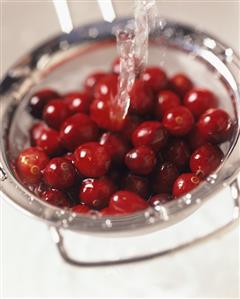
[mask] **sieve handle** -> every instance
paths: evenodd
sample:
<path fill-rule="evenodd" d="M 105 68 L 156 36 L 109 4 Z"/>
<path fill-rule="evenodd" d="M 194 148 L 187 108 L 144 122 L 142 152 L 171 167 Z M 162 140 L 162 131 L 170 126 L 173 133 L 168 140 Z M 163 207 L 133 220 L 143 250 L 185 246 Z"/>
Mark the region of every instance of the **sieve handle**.
<path fill-rule="evenodd" d="M 188 241 L 167 249 L 158 251 L 154 253 L 119 259 L 112 260 L 98 261 L 82 261 L 71 258 L 67 251 L 64 244 L 63 236 L 60 229 L 54 226 L 50 228 L 52 233 L 53 239 L 58 249 L 63 260 L 69 264 L 76 266 L 85 267 L 89 267 L 110 266 L 126 264 L 144 261 L 165 256 L 166 255 L 175 254 L 175 253 L 206 241 L 221 235 L 226 232 L 230 230 L 238 224 L 239 220 L 240 194 L 240 189 L 237 177 L 229 186 L 231 191 L 232 199 L 234 204 L 234 208 L 233 215 L 232 219 L 228 222 L 214 230 L 208 233 L 192 239 Z"/>

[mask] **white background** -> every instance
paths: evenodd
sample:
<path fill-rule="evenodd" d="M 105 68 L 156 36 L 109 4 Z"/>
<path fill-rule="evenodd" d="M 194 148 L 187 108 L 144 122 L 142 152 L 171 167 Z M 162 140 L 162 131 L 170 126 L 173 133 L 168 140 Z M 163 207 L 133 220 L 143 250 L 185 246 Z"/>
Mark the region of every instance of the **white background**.
<path fill-rule="evenodd" d="M 45 225 L 24 215 L 14 208 L 1 200 L 1 249 L 2 253 L 1 278 L 2 296 L 27 297 L 63 297 L 67 296 L 74 297 L 92 296 L 163 297 L 218 297 L 227 298 L 240 296 L 237 283 L 239 277 L 238 267 L 239 263 L 237 230 L 229 233 L 220 239 L 174 256 L 142 264 L 104 269 L 76 269 L 63 263 L 57 253 Z M 52 35 L 58 33 L 60 29 L 54 9 L 51 1 L 9 1 L 1 1 L 1 15 L 2 29 L 1 52 L 2 56 L 1 75 L 23 54 L 37 44 Z M 240 14 L 238 1 L 158 1 L 160 11 L 162 15 L 200 27 L 214 34 L 238 51 L 240 50 L 239 23 Z M 73 19 L 75 26 L 101 18 L 101 14 L 96 1 L 69 1 Z M 113 1 L 118 14 L 123 15 L 131 11 L 132 1 Z"/>

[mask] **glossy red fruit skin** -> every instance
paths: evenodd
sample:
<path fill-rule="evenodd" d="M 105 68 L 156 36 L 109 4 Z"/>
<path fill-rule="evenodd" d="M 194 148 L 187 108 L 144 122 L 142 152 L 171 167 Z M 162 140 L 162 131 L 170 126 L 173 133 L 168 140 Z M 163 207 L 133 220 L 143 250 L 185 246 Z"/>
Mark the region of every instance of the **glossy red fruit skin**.
<path fill-rule="evenodd" d="M 142 115 L 152 112 L 154 104 L 153 99 L 153 95 L 150 89 L 145 83 L 143 80 L 137 79 L 134 83 L 132 88 L 129 94 L 130 98 L 130 112 Z"/>
<path fill-rule="evenodd" d="M 194 150 L 203 145 L 207 143 L 207 142 L 206 138 L 203 137 L 199 130 L 197 126 L 195 126 L 190 132 L 187 137 L 187 141 L 189 146 L 191 150 Z"/>
<path fill-rule="evenodd" d="M 112 210 L 116 213 L 123 214 L 133 213 L 139 211 L 146 209 L 149 206 L 147 202 L 142 198 L 136 194 L 132 192 L 124 190 L 120 190 L 112 195 L 111 199 L 110 197 L 109 208 Z"/>
<path fill-rule="evenodd" d="M 61 127 L 60 132 L 60 138 L 62 143 L 67 149 L 71 151 L 75 150 L 78 146 L 86 142 L 97 140 L 98 136 L 98 130 L 97 126 L 87 115 L 80 113 L 79 113 L 70 117 L 65 121 Z"/>
<path fill-rule="evenodd" d="M 154 207 L 165 204 L 166 203 L 172 200 L 172 198 L 173 200 L 172 195 L 171 195 L 167 193 L 159 193 L 161 194 L 157 194 L 151 197 L 148 201 L 149 205 L 153 207 Z"/>
<path fill-rule="evenodd" d="M 113 73 L 118 75 L 120 72 L 120 59 L 118 56 L 113 62 L 111 66 L 111 69 Z"/>
<path fill-rule="evenodd" d="M 211 108 L 216 108 L 218 105 L 218 101 L 216 97 L 210 90 L 198 88 L 193 88 L 185 95 L 183 103 L 192 113 L 197 119 L 202 113 Z"/>
<path fill-rule="evenodd" d="M 132 135 L 132 142 L 135 147 L 139 146 L 143 146 L 143 145 L 151 147 L 154 151 L 158 151 L 166 145 L 168 137 L 168 134 L 166 130 L 159 121 L 146 121 L 142 123 L 134 130 L 134 131 Z"/>
<path fill-rule="evenodd" d="M 139 117 L 135 115 L 127 115 L 125 122 L 125 124 L 122 130 L 121 129 L 121 134 L 127 141 L 131 141 L 132 135 L 135 129 L 139 126 L 141 121 Z"/>
<path fill-rule="evenodd" d="M 17 158 L 16 163 L 16 169 L 19 176 L 21 180 L 25 183 L 31 184 L 35 184 L 39 183 L 42 177 L 42 171 L 45 167 L 48 164 L 49 160 L 46 154 L 41 148 L 33 147 L 29 147 L 21 152 Z"/>
<path fill-rule="evenodd" d="M 98 71 L 100 72 L 96 72 L 89 74 L 84 82 L 84 88 L 89 92 L 93 94 L 94 92 L 95 87 L 98 82 L 104 77 L 106 76 L 106 73 L 102 72 Z"/>
<path fill-rule="evenodd" d="M 82 204 L 79 204 L 77 205 L 73 207 L 72 206 L 72 210 L 71 208 L 72 212 L 74 212 L 78 214 L 85 214 L 89 212 L 90 210 L 86 205 Z"/>
<path fill-rule="evenodd" d="M 74 167 L 70 161 L 65 158 L 59 157 L 50 160 L 50 161 L 43 171 L 43 179 L 44 181 L 47 185 L 57 189 L 67 189 L 71 187 L 75 182 L 76 177 L 76 173 Z"/>
<path fill-rule="evenodd" d="M 42 122 L 38 122 L 34 124 L 33 125 L 30 130 L 29 132 L 30 134 L 31 144 L 34 145 L 36 144 L 36 142 L 40 136 L 42 132 L 43 131 L 44 131 L 47 126 Z"/>
<path fill-rule="evenodd" d="M 183 173 L 178 177 L 174 183 L 172 193 L 174 197 L 178 197 L 190 192 L 200 184 L 201 180 L 199 177 L 192 173 Z"/>
<path fill-rule="evenodd" d="M 140 176 L 139 176 L 129 173 L 123 180 L 123 184 L 122 188 L 125 190 L 127 190 L 133 192 L 137 194 L 143 198 L 147 198 L 149 193 L 149 182 L 148 178 Z"/>
<path fill-rule="evenodd" d="M 49 101 L 53 99 L 60 98 L 61 96 L 55 90 L 51 89 L 44 89 L 42 90 L 41 90 L 32 95 L 29 101 L 28 107 L 31 114 L 36 118 L 41 118 L 44 107 Z"/>
<path fill-rule="evenodd" d="M 180 169 L 184 169 L 187 165 L 191 155 L 191 152 L 187 144 L 184 140 L 179 139 L 175 139 L 171 141 L 169 145 L 165 150 L 164 154 L 164 158 L 165 160 L 173 163 Z"/>
<path fill-rule="evenodd" d="M 190 161 L 190 168 L 192 172 L 197 174 L 198 176 L 205 177 L 212 173 L 216 168 L 220 165 L 223 158 L 223 154 L 221 150 L 217 147 L 209 143 L 202 146 L 195 150 L 191 156 Z"/>
<path fill-rule="evenodd" d="M 158 97 L 157 102 L 155 108 L 155 114 L 160 120 L 166 112 L 170 109 L 181 105 L 181 102 L 179 97 L 177 94 L 170 90 L 162 90 L 158 95 Z"/>
<path fill-rule="evenodd" d="M 175 74 L 170 80 L 170 85 L 174 92 L 175 91 L 180 97 L 184 98 L 185 94 L 190 91 L 193 87 L 193 84 L 191 80 L 185 74 L 179 73 L 177 74 Z"/>
<path fill-rule="evenodd" d="M 101 137 L 99 142 L 100 144 L 105 146 L 109 152 L 111 156 L 111 158 L 113 162 L 118 164 L 123 162 L 125 156 L 128 151 L 128 146 L 124 140 L 119 136 L 115 134 L 108 132 L 109 133 L 104 133 Z"/>
<path fill-rule="evenodd" d="M 111 196 L 115 191 L 115 187 L 113 183 L 109 179 L 105 178 L 101 178 L 97 179 L 88 178 L 83 181 L 81 186 L 80 189 L 79 198 L 80 196 L 80 201 L 82 202 L 89 207 L 93 209 L 97 209 L 98 210 L 107 207 Z"/>
<path fill-rule="evenodd" d="M 179 174 L 178 167 L 177 169 L 176 165 L 170 162 L 164 162 L 158 166 L 153 176 L 153 189 L 155 193 L 171 193 L 172 187 Z"/>
<path fill-rule="evenodd" d="M 213 143 L 220 143 L 229 140 L 231 137 L 233 125 L 232 126 L 232 121 L 228 113 L 225 111 L 221 109 L 210 109 L 205 112 L 205 113 L 201 115 L 197 124 L 198 129 L 199 131 L 206 140 Z"/>
<path fill-rule="evenodd" d="M 166 74 L 161 68 L 157 67 L 147 67 L 144 72 L 142 76 L 142 78 L 146 83 L 148 87 L 152 89 L 154 93 L 158 93 L 161 90 L 165 88 L 166 88 L 168 81 Z"/>
<path fill-rule="evenodd" d="M 47 191 L 42 194 L 41 198 L 45 201 L 50 204 L 61 208 L 70 207 L 70 204 L 67 198 L 61 191 L 54 189 Z"/>
<path fill-rule="evenodd" d="M 150 147 L 144 146 L 140 146 L 135 148 L 134 148 L 127 153 L 125 157 L 125 163 L 130 170 L 134 173 L 140 175 L 146 175 L 152 172 L 156 164 L 156 157 L 154 152 Z"/>
<path fill-rule="evenodd" d="M 107 74 L 107 75 L 100 79 L 96 85 L 95 88 L 95 98 L 110 101 L 113 96 L 114 98 L 117 94 L 118 88 L 118 79 L 117 75 L 113 74 Z"/>
<path fill-rule="evenodd" d="M 110 154 L 109 153 L 105 147 L 96 142 L 91 142 L 83 144 L 76 149 L 74 153 L 75 157 L 75 165 L 78 170 L 83 176 L 88 177 L 100 177 L 106 174 L 110 166 L 111 160 Z"/>
<path fill-rule="evenodd" d="M 88 92 L 84 91 L 80 92 L 72 92 L 64 95 L 64 100 L 66 103 L 71 114 L 80 113 L 88 113 L 92 99 Z"/>
<path fill-rule="evenodd" d="M 162 120 L 163 125 L 168 131 L 171 134 L 177 136 L 183 136 L 189 133 L 190 131 L 193 127 L 194 123 L 194 118 L 192 114 L 188 108 L 182 106 L 178 106 L 170 109 L 164 114 L 163 118 L 163 122 Z"/>
<path fill-rule="evenodd" d="M 112 209 L 111 209 L 108 207 L 104 208 L 100 211 L 101 216 L 113 216 L 116 215 L 114 216 L 118 215 L 118 213 Z"/>
<path fill-rule="evenodd" d="M 61 99 L 56 99 L 48 102 L 48 104 L 44 107 L 43 114 L 43 119 L 48 125 L 48 126 L 57 130 L 58 130 L 63 122 L 69 117 L 70 113 L 70 112 L 66 103 Z"/>
<path fill-rule="evenodd" d="M 64 158 L 71 162 L 74 166 L 75 164 L 75 158 L 74 153 L 70 152 L 68 152 L 68 153 L 64 155 Z"/>

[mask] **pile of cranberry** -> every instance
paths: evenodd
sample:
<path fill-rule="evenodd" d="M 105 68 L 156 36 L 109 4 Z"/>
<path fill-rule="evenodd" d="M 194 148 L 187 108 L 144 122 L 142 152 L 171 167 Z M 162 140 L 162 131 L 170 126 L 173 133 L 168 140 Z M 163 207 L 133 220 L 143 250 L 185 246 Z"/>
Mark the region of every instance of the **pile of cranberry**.
<path fill-rule="evenodd" d="M 47 203 L 60 207 L 67 207 L 77 213 L 86 213 L 97 209 L 101 215 L 115 215 L 131 213 L 153 206 L 165 203 L 189 192 L 194 188 L 220 165 L 224 155 L 218 145 L 231 138 L 233 124 L 227 112 L 218 107 L 218 99 L 210 90 L 194 87 L 193 82 L 184 74 L 176 74 L 169 79 L 164 70 L 156 66 L 146 68 L 145 72 L 136 80 L 130 94 L 130 108 L 126 119 L 119 125 L 110 113 L 112 100 L 117 94 L 119 67 L 119 60 L 115 59 L 110 72 L 94 72 L 85 79 L 83 90 L 61 94 L 51 89 L 40 90 L 30 97 L 28 108 L 33 117 L 41 120 L 35 123 L 29 132 L 32 146 L 22 151 L 17 158 L 15 165 L 17 176 L 25 185 Z"/>

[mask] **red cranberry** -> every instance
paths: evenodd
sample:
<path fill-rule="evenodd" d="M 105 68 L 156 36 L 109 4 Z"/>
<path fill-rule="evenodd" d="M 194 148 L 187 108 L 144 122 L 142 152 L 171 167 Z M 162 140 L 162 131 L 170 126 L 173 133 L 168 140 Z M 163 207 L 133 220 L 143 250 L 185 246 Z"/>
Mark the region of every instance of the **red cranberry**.
<path fill-rule="evenodd" d="M 166 203 L 172 200 L 172 196 L 170 194 L 164 193 L 159 193 L 161 194 L 157 194 L 151 197 L 148 202 L 150 206 L 154 207 L 165 204 Z"/>
<path fill-rule="evenodd" d="M 98 143 L 96 142 L 91 142 L 80 145 L 75 151 L 75 164 L 77 168 L 81 174 L 87 177 L 99 177 L 105 175 L 109 168 L 111 160 L 110 155 L 106 148 Z"/>
<path fill-rule="evenodd" d="M 146 146 L 140 146 L 131 150 L 126 154 L 125 159 L 125 163 L 130 170 L 136 174 L 142 175 L 146 175 L 153 171 L 154 168 L 156 164 L 156 157 L 152 149 Z"/>
<path fill-rule="evenodd" d="M 47 191 L 42 194 L 41 198 L 48 203 L 55 206 L 63 208 L 66 207 L 70 207 L 70 204 L 67 198 L 62 192 L 58 190 L 53 189 L 48 191 Z"/>
<path fill-rule="evenodd" d="M 35 184 L 40 182 L 42 176 L 42 172 L 41 172 L 45 167 L 49 161 L 49 160 L 46 154 L 42 149 L 34 147 L 29 147 L 21 152 L 17 158 L 16 162 L 16 166 L 17 172 L 20 177 L 24 183 Z"/>
<path fill-rule="evenodd" d="M 214 171 L 221 163 L 222 157 L 223 159 L 223 154 L 221 150 L 218 147 L 208 143 L 202 146 L 195 150 L 190 159 L 190 167 L 192 172 L 204 177 L 208 175 Z"/>
<path fill-rule="evenodd" d="M 31 142 L 34 146 L 35 145 L 37 140 L 38 140 L 41 135 L 42 131 L 44 131 L 46 127 L 47 126 L 43 123 L 41 122 L 37 122 L 39 123 L 36 123 L 31 127 L 30 132 L 30 136 Z"/>
<path fill-rule="evenodd" d="M 194 116 L 198 118 L 200 115 L 210 108 L 216 108 L 218 103 L 217 99 L 213 93 L 207 89 L 193 88 L 185 95 L 184 100 L 184 105 L 191 111 Z"/>
<path fill-rule="evenodd" d="M 85 214 L 89 212 L 90 210 L 86 205 L 82 204 L 79 204 L 77 205 L 73 207 L 72 206 L 72 211 L 79 214 Z"/>
<path fill-rule="evenodd" d="M 133 192 L 137 194 L 143 198 L 147 198 L 149 191 L 149 183 L 148 178 L 135 175 L 134 175 L 130 173 L 124 178 L 123 183 L 123 189 L 126 190 Z"/>
<path fill-rule="evenodd" d="M 193 87 L 193 84 L 191 80 L 184 74 L 178 73 L 179 74 L 175 74 L 170 80 L 170 84 L 173 89 L 177 94 L 183 98 L 188 91 Z"/>
<path fill-rule="evenodd" d="M 179 175 L 179 172 L 177 168 L 173 163 L 169 162 L 163 162 L 157 169 L 155 173 L 154 171 L 153 188 L 155 193 L 171 193 L 172 187 L 175 181 Z"/>
<path fill-rule="evenodd" d="M 132 135 L 132 143 L 133 143 L 135 147 L 143 145 L 151 147 L 154 151 L 159 151 L 166 144 L 167 140 L 167 132 L 160 122 L 156 121 L 146 121 L 139 125 L 135 130 Z"/>
<path fill-rule="evenodd" d="M 115 187 L 112 182 L 108 179 L 105 178 L 95 179 L 88 178 L 83 181 L 80 189 L 80 193 L 79 196 L 81 201 L 89 207 L 98 210 L 108 206 L 109 201 L 111 196 L 114 192 L 115 191 Z"/>
<path fill-rule="evenodd" d="M 113 62 L 111 66 L 111 69 L 113 73 L 118 75 L 120 72 L 120 59 L 118 56 Z"/>
<path fill-rule="evenodd" d="M 72 92 L 65 95 L 64 94 L 64 99 L 66 103 L 71 114 L 79 113 L 88 113 L 92 98 L 91 100 L 91 98 L 87 92 L 86 91 L 84 92 Z"/>
<path fill-rule="evenodd" d="M 165 113 L 163 119 L 163 126 L 173 135 L 179 136 L 183 136 L 187 134 L 192 128 L 194 123 L 194 119 L 192 114 L 188 108 L 182 106 L 178 106 L 174 108 L 172 108 Z"/>
<path fill-rule="evenodd" d="M 138 126 L 140 123 L 140 119 L 135 115 L 128 115 L 126 118 L 125 122 L 124 127 L 121 132 L 122 136 L 128 141 L 131 141 L 132 135 L 134 131 Z"/>
<path fill-rule="evenodd" d="M 188 165 L 187 164 L 189 160 L 191 153 L 189 148 L 187 144 L 184 140 L 178 139 L 174 139 L 176 140 L 172 140 L 168 147 L 166 149 L 164 153 L 164 157 L 166 160 L 171 162 L 175 164 L 181 169 Z"/>
<path fill-rule="evenodd" d="M 101 213 L 102 216 L 109 216 L 109 215 L 113 216 L 119 214 L 117 212 L 112 209 L 111 210 L 108 206 L 107 208 L 102 209 L 100 213 Z"/>
<path fill-rule="evenodd" d="M 117 95 L 118 87 L 118 78 L 116 75 L 112 74 L 109 74 L 100 79 L 96 85 L 95 90 L 95 97 L 99 99 L 106 100 L 111 100 L 111 98 L 116 96 Z"/>
<path fill-rule="evenodd" d="M 232 131 L 232 122 L 230 117 L 228 113 L 225 111 L 221 109 L 210 109 L 200 116 L 197 126 L 198 126 L 198 129 L 204 138 L 206 138 L 209 142 L 218 143 L 223 142 L 229 139 L 230 139 Z"/>
<path fill-rule="evenodd" d="M 180 99 L 178 95 L 173 92 L 169 90 L 164 90 L 160 92 L 158 96 L 158 101 L 157 101 L 155 113 L 158 118 L 161 119 L 163 116 L 168 110 L 177 106 L 180 106 Z"/>
<path fill-rule="evenodd" d="M 43 118 L 46 123 L 51 127 L 55 129 L 59 129 L 61 125 L 64 121 L 70 114 L 67 104 L 62 100 L 56 99 L 57 100 L 52 100 L 44 107 L 43 114 Z"/>
<path fill-rule="evenodd" d="M 208 142 L 206 141 L 207 140 L 203 137 L 199 130 L 197 126 L 195 126 L 190 132 L 188 136 L 187 135 L 187 140 L 189 145 L 192 150 L 194 150 Z"/>
<path fill-rule="evenodd" d="M 150 88 L 156 93 L 163 89 L 167 86 L 167 78 L 166 74 L 161 68 L 157 67 L 147 67 L 142 77 L 143 79 L 149 87 Z"/>
<path fill-rule="evenodd" d="M 50 161 L 43 171 L 43 178 L 45 183 L 50 186 L 54 188 L 61 189 L 66 189 L 70 187 L 74 184 L 76 176 L 75 170 L 71 162 L 65 158 L 54 158 L 50 160 Z"/>
<path fill-rule="evenodd" d="M 123 161 L 124 157 L 128 150 L 128 147 L 124 140 L 119 136 L 115 135 L 111 133 L 105 133 L 101 136 L 100 140 L 100 144 L 105 146 L 109 152 L 111 156 L 113 162 L 120 163 Z"/>
<path fill-rule="evenodd" d="M 102 78 L 106 76 L 106 73 L 102 72 L 94 72 L 96 73 L 91 73 L 86 79 L 84 83 L 84 86 L 86 90 L 92 92 L 93 94 L 96 85 Z"/>
<path fill-rule="evenodd" d="M 74 153 L 68 152 L 70 153 L 68 153 L 63 157 L 65 158 L 69 161 L 74 165 L 75 163 L 75 158 Z"/>
<path fill-rule="evenodd" d="M 131 90 L 129 94 L 130 98 L 130 111 L 137 114 L 143 115 L 152 112 L 153 108 L 153 96 L 150 89 L 147 86 L 143 80 L 135 80 L 135 81 Z"/>
<path fill-rule="evenodd" d="M 113 194 L 111 198 L 110 197 L 109 208 L 111 209 L 117 213 L 122 214 L 133 213 L 148 208 L 148 203 L 142 198 L 136 194 L 132 192 L 124 190 L 121 190 Z"/>
<path fill-rule="evenodd" d="M 89 116 L 79 113 L 70 117 L 65 121 L 61 127 L 60 133 L 60 137 L 62 142 L 65 147 L 71 151 L 75 150 L 78 146 L 86 142 L 96 140 L 98 136 L 98 129 L 96 125 L 89 117 Z"/>
<path fill-rule="evenodd" d="M 60 98 L 60 95 L 55 91 L 51 89 L 44 89 L 37 92 L 30 98 L 29 103 L 29 109 L 31 114 L 36 118 L 41 118 L 44 106 L 51 100 L 53 99 Z"/>
<path fill-rule="evenodd" d="M 201 181 L 199 177 L 192 173 L 183 173 L 177 178 L 173 186 L 173 188 L 172 192 L 173 196 L 178 197 L 190 192 L 192 190 L 199 185 Z"/>

